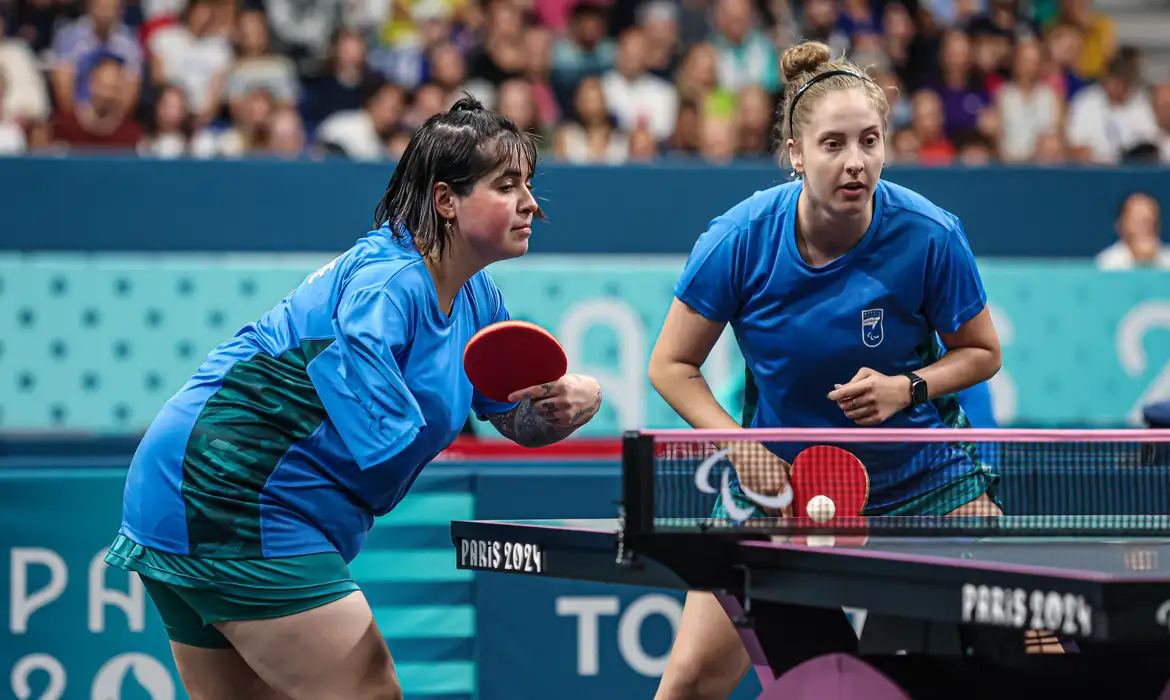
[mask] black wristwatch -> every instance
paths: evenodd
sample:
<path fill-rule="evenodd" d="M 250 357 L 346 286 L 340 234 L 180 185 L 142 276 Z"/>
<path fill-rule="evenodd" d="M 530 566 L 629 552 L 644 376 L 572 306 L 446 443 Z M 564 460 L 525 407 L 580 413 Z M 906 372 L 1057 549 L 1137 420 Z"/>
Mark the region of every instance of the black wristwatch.
<path fill-rule="evenodd" d="M 910 379 L 910 406 L 917 406 L 927 401 L 928 397 L 928 389 L 926 381 L 911 371 L 903 374 Z"/>

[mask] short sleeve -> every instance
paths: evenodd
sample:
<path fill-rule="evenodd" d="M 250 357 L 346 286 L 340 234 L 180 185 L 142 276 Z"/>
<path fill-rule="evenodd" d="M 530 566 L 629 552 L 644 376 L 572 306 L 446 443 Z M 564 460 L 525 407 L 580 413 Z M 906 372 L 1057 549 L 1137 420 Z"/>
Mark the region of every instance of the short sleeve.
<path fill-rule="evenodd" d="M 334 323 L 340 357 L 336 371 L 314 372 L 314 382 L 325 409 L 343 441 L 362 470 L 388 461 L 407 447 L 426 424 L 418 403 L 409 390 L 402 375 L 397 357 L 405 347 L 411 335 L 410 321 L 385 290 L 359 290 L 342 297 Z"/>
<path fill-rule="evenodd" d="M 717 218 L 698 239 L 675 286 L 675 297 L 709 320 L 721 323 L 729 322 L 738 312 L 742 305 L 741 294 L 743 287 L 743 257 L 740 249 L 742 240 L 739 227 L 724 218 Z"/>
<path fill-rule="evenodd" d="M 960 223 L 956 220 L 950 228 L 932 241 L 926 271 L 925 308 L 927 319 L 935 330 L 944 334 L 952 334 L 982 310 L 986 304 L 986 294 L 976 262 Z"/>
<path fill-rule="evenodd" d="M 490 275 L 485 271 L 481 273 L 484 281 L 484 301 L 490 310 L 490 316 L 487 325 L 512 319 L 504 301 L 502 293 L 496 285 Z M 508 412 L 519 404 L 514 402 L 498 402 L 484 396 L 477 390 L 473 388 L 472 403 L 472 410 L 477 418 L 482 421 L 489 415 Z"/>

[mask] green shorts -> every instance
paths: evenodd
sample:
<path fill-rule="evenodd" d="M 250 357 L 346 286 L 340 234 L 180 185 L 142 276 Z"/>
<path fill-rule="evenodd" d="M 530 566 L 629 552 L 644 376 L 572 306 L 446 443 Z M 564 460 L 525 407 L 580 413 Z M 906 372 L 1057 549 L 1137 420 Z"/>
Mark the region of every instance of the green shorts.
<path fill-rule="evenodd" d="M 277 618 L 316 608 L 342 598 L 359 589 L 343 559 L 337 552 L 268 559 L 208 559 L 170 553 L 147 548 L 119 534 L 103 560 L 110 565 L 138 573 L 147 592 L 158 610 L 169 638 L 175 642 L 203 648 L 229 648 L 231 644 L 212 624 L 221 621 Z"/>
<path fill-rule="evenodd" d="M 1002 510 L 998 494 L 999 476 L 986 467 L 981 467 L 938 487 L 922 494 L 885 507 L 865 510 L 865 516 L 940 516 L 945 515 L 985 494 Z M 734 503 L 742 508 L 753 509 L 755 505 L 735 488 L 731 491 Z M 730 519 L 719 494 L 716 500 L 711 518 Z M 752 517 L 766 517 L 762 511 L 756 510 Z"/>

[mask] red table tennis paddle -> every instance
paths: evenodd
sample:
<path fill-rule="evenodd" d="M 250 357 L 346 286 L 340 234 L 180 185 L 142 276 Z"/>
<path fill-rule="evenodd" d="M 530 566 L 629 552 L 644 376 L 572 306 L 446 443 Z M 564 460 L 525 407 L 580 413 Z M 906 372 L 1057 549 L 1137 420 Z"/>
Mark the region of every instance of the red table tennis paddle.
<path fill-rule="evenodd" d="M 804 518 L 808 517 L 807 508 L 809 500 L 820 494 L 829 498 L 836 504 L 834 518 L 860 517 L 868 501 L 870 484 L 867 469 L 856 456 L 844 449 L 826 445 L 816 445 L 803 450 L 792 463 L 790 482 L 794 493 L 793 506 L 793 516 Z"/>
<path fill-rule="evenodd" d="M 497 402 L 507 402 L 512 393 L 528 387 L 556 381 L 565 375 L 567 368 L 567 357 L 562 347 L 552 334 L 535 324 L 518 320 L 510 320 L 496 323 L 481 329 L 467 343 L 463 357 L 465 372 L 472 385 L 484 396 Z"/>

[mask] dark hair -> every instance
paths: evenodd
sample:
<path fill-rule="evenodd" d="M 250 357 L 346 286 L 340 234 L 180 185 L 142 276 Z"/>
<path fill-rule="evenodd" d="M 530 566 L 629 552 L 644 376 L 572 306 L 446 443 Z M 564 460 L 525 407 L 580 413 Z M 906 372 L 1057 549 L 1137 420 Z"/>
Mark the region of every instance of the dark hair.
<path fill-rule="evenodd" d="M 487 109 L 473 97 L 465 95 L 448 110 L 428 118 L 413 135 L 391 177 L 386 190 L 375 211 L 375 228 L 389 224 L 396 239 L 411 235 L 415 246 L 424 257 L 434 253 L 441 257 L 449 241 L 445 223 L 434 207 L 434 185 L 440 182 L 446 183 L 460 196 L 468 195 L 479 181 L 501 167 L 511 167 L 534 175 L 536 162 L 536 146 L 531 136 L 519 130 L 509 118 Z M 537 210 L 536 217 L 544 219 L 543 211 Z"/>

